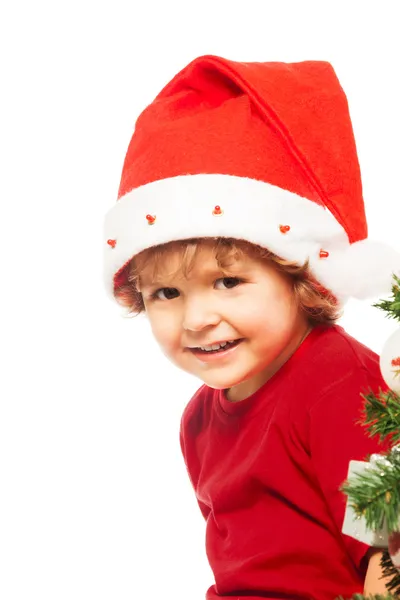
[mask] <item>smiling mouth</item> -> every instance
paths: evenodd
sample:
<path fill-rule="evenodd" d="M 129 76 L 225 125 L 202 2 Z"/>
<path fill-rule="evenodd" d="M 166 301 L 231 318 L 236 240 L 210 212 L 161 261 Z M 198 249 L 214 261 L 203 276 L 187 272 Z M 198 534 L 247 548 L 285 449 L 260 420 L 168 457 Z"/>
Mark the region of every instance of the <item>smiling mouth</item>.
<path fill-rule="evenodd" d="M 207 355 L 217 354 L 220 353 L 225 352 L 230 349 L 238 345 L 244 339 L 238 339 L 231 342 L 227 342 L 226 345 L 215 350 L 203 350 L 202 348 L 198 347 L 194 348 L 190 348 L 190 349 L 193 353 Z"/>

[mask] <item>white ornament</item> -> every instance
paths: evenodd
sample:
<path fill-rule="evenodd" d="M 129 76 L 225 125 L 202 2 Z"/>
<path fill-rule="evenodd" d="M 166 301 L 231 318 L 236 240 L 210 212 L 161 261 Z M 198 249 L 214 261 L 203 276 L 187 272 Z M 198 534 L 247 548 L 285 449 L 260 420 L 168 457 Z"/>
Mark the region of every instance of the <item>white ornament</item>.
<path fill-rule="evenodd" d="M 399 395 L 400 393 L 400 329 L 398 329 L 389 337 L 384 346 L 380 358 L 380 368 L 382 376 L 389 388 Z"/>

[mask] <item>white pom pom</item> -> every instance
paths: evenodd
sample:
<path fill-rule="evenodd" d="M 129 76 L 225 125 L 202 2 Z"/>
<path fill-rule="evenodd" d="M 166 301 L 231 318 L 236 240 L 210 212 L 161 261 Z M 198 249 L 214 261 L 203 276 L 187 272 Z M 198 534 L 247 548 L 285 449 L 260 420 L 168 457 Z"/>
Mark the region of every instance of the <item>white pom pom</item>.
<path fill-rule="evenodd" d="M 351 297 L 360 299 L 377 298 L 390 293 L 393 281 L 393 274 L 400 275 L 400 253 L 384 243 L 371 240 L 364 240 L 343 248 L 325 248 L 330 252 L 329 257 L 323 260 L 314 258 L 310 261 L 312 269 L 319 281 L 340 297 L 346 298 Z"/>
<path fill-rule="evenodd" d="M 391 390 L 400 395 L 400 329 L 397 330 L 389 337 L 384 346 L 380 358 L 380 367 L 383 378 Z"/>

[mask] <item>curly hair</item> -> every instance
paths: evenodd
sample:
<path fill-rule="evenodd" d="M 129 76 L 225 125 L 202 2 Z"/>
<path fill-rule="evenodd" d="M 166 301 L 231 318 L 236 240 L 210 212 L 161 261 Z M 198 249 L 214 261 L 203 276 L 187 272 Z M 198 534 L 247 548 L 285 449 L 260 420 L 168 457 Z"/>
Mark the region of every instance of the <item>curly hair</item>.
<path fill-rule="evenodd" d="M 244 256 L 248 256 L 254 259 L 273 263 L 279 271 L 289 275 L 293 284 L 293 293 L 298 302 L 299 307 L 305 314 L 311 326 L 319 324 L 334 324 L 342 314 L 341 309 L 335 296 L 316 282 L 310 274 L 308 262 L 302 265 L 280 258 L 265 248 L 243 240 L 228 238 L 193 238 L 184 240 L 175 241 L 153 247 L 145 250 L 133 257 L 124 267 L 121 279 L 125 282 L 114 290 L 114 294 L 118 303 L 127 309 L 126 317 L 132 317 L 145 312 L 145 307 L 140 289 L 140 277 L 145 267 L 150 269 L 151 278 L 155 279 L 169 251 L 180 251 L 180 263 L 179 274 L 187 277 L 194 265 L 197 256 L 201 247 L 206 241 L 213 242 L 212 250 L 218 265 L 222 272 L 234 261 Z M 179 273 L 169 273 L 174 276 Z"/>

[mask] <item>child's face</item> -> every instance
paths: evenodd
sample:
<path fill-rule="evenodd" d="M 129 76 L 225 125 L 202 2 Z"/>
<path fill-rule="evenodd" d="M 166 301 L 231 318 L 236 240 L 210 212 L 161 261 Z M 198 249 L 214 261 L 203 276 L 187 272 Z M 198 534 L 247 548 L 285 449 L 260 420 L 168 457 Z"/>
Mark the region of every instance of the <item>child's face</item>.
<path fill-rule="evenodd" d="M 308 327 L 306 317 L 300 312 L 292 290 L 292 283 L 288 276 L 278 271 L 274 264 L 259 261 L 246 256 L 229 266 L 229 278 L 219 269 L 210 246 L 206 241 L 202 246 L 187 280 L 181 275 L 173 279 L 167 274 L 177 271 L 180 265 L 180 254 L 173 250 L 167 252 L 158 283 L 147 280 L 145 268 L 140 278 L 140 286 L 147 314 L 155 337 L 165 355 L 178 367 L 198 377 L 209 386 L 216 389 L 229 389 L 228 398 L 233 401 L 244 399 L 259 388 L 272 376 L 294 351 Z M 241 339 L 241 343 L 226 351 L 211 354 L 194 349 L 214 343 Z"/>

